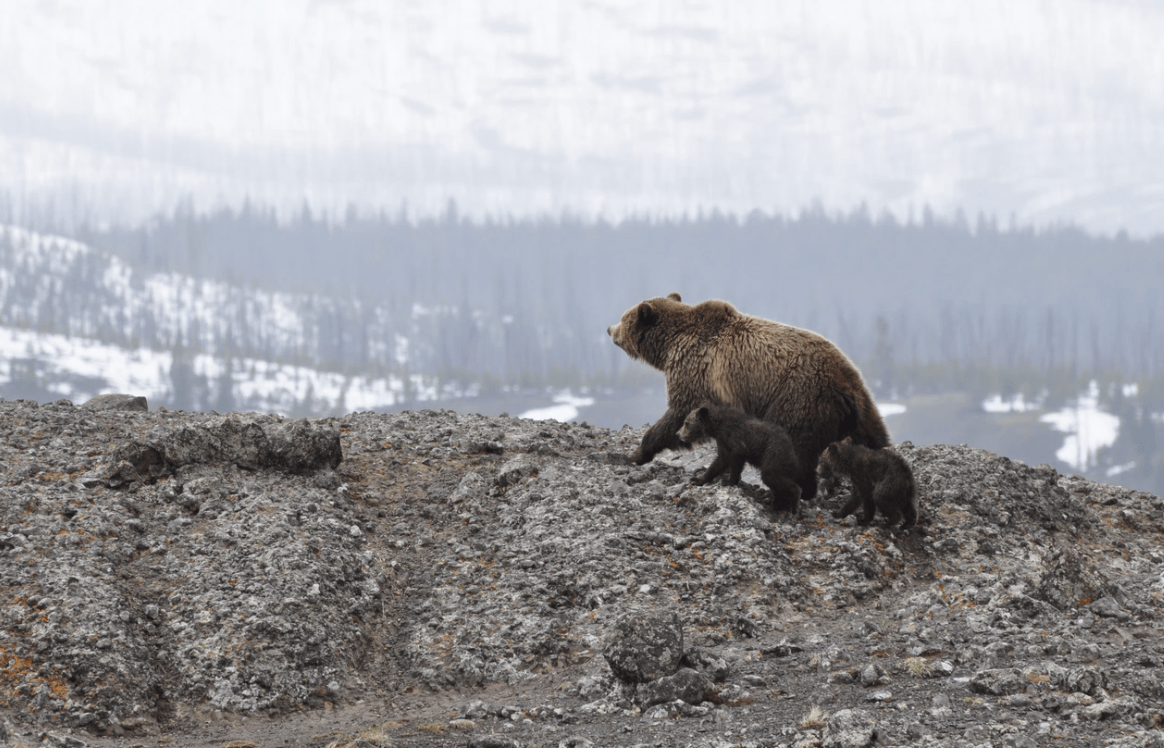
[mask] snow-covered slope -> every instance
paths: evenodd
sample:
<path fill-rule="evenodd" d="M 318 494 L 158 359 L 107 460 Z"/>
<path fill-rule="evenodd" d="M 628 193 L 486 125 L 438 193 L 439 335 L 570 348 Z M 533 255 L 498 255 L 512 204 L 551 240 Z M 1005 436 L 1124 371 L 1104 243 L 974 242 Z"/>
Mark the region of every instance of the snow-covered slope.
<path fill-rule="evenodd" d="M 451 196 L 469 213 L 529 215 L 566 209 L 617 216 L 631 211 L 796 210 L 819 198 L 829 208 L 849 209 L 861 202 L 904 216 L 928 203 L 941 212 L 981 210 L 1040 222 L 1075 221 L 1099 230 L 1164 231 L 1164 6 L 1131 0 L 796 0 L 785 2 L 480 2 L 281 1 L 174 3 L 7 0 L 0 27 L 0 189 L 9 192 L 18 212 L 34 203 L 58 216 L 72 212 L 107 220 L 140 218 L 190 195 L 199 206 L 258 198 L 290 211 L 305 201 L 339 212 L 351 204 L 434 212 Z"/>
<path fill-rule="evenodd" d="M 388 408 L 403 402 L 423 403 L 467 394 L 459 389 L 438 390 L 432 379 L 416 374 L 403 376 L 348 376 L 315 368 L 240 357 L 227 359 L 205 354 L 191 355 L 187 363 L 191 392 L 176 392 L 174 355 L 168 351 L 123 347 L 85 338 L 43 333 L 0 326 L 0 390 L 41 400 L 51 399 L 48 395 L 81 403 L 101 393 L 115 392 L 146 396 L 151 405 L 204 409 L 215 407 L 233 410 L 308 415 L 355 412 Z M 229 394 L 220 390 L 224 382 L 230 382 Z"/>
<path fill-rule="evenodd" d="M 452 315 L 477 332 L 486 347 L 500 334 L 501 323 L 457 308 L 415 306 L 403 314 L 391 312 L 385 303 L 369 305 L 356 298 L 311 294 L 292 294 L 201 279 L 175 273 L 141 275 L 117 257 L 69 239 L 0 225 L 0 324 L 97 339 L 133 348 L 142 345 L 157 349 L 185 348 L 194 352 L 228 351 L 273 360 L 330 361 L 339 366 L 347 365 L 436 369 L 432 360 L 439 329 Z"/>
<path fill-rule="evenodd" d="M 54 395 L 79 402 L 102 392 L 119 391 L 144 395 L 156 403 L 191 408 L 227 407 L 272 412 L 345 412 L 466 394 L 455 384 L 438 385 L 416 371 L 427 371 L 429 327 L 440 324 L 441 310 L 420 309 L 396 320 L 384 308 L 362 309 L 359 300 L 277 293 L 165 273 L 141 277 L 120 259 L 76 241 L 0 225 L 0 390 L 10 396 L 24 393 L 42 400 Z M 363 366 L 355 366 L 352 349 L 358 349 Z M 333 370 L 323 370 L 318 362 L 331 359 Z"/>

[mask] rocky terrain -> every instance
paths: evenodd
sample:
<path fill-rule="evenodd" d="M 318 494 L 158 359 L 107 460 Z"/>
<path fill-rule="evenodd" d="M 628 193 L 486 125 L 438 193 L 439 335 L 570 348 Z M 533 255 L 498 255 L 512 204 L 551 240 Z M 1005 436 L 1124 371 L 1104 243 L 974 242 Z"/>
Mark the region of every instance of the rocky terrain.
<path fill-rule="evenodd" d="M 1164 746 L 1161 711 L 1164 694 L 1164 500 L 962 446 L 899 447 L 919 480 L 921 522 L 907 533 L 837 521 L 820 499 L 793 517 L 769 511 L 754 473 L 738 488 L 688 485 L 710 452 L 666 453 L 645 468 L 625 462 L 642 431 L 426 411 L 293 421 L 273 416 L 149 411 L 141 398 L 106 397 L 85 405 L 0 402 L 0 745 L 105 746 L 626 746 Z"/>

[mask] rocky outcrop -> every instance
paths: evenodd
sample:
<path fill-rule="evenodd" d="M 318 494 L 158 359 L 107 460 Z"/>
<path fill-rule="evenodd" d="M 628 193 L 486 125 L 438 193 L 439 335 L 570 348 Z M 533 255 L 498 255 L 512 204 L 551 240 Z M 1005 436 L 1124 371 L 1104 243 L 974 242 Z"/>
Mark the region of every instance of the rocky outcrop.
<path fill-rule="evenodd" d="M 677 610 L 664 611 L 638 611 L 625 613 L 614 621 L 603 654 L 615 676 L 629 683 L 643 683 L 674 674 L 678 669 L 683 656 L 683 643 L 682 622 Z"/>
<path fill-rule="evenodd" d="M 261 415 L 151 412 L 0 401 L 0 685 L 1 724 L 18 739 L 47 727 L 87 738 L 177 730 L 213 713 L 257 717 L 370 702 L 423 709 L 425 694 L 443 694 L 426 730 L 465 731 L 458 744 L 653 743 L 703 745 L 877 744 L 943 746 L 997 742 L 1075 745 L 1151 738 L 1164 688 L 1164 556 L 1158 546 L 1164 503 L 1155 496 L 1065 476 L 967 447 L 899 445 L 918 479 L 921 523 L 908 533 L 832 520 L 825 505 L 806 505 L 797 517 L 769 512 L 756 476 L 740 487 L 692 486 L 689 479 L 712 458 L 708 451 L 669 453 L 640 468 L 624 461 L 642 432 L 431 411 L 296 421 Z M 451 694 L 489 693 L 496 686 L 519 703 L 472 700 L 449 722 Z M 655 664 L 640 663 L 635 637 L 661 645 Z M 391 739 L 408 745 L 417 723 L 399 722 Z"/>

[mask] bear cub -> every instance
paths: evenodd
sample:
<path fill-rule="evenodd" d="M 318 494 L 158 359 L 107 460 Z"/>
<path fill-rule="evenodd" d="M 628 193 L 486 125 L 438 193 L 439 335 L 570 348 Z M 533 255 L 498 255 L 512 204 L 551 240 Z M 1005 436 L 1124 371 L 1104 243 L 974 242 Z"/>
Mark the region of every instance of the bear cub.
<path fill-rule="evenodd" d="M 911 468 L 902 456 L 887 449 L 872 449 L 853 443 L 851 437 L 830 444 L 821 455 L 818 469 L 826 496 L 831 497 L 836 491 L 842 478 L 848 476 L 852 485 L 852 497 L 841 509 L 833 512 L 833 516 L 838 519 L 844 518 L 861 507 L 862 511 L 858 516 L 858 525 L 866 525 L 872 522 L 877 508 L 885 515 L 891 527 L 901 521 L 901 529 L 908 529 L 916 524 L 918 516 L 916 505 L 916 485 Z"/>
<path fill-rule="evenodd" d="M 801 494 L 800 486 L 793 479 L 799 473 L 795 449 L 789 436 L 783 428 L 747 415 L 738 408 L 705 404 L 688 414 L 678 434 L 682 444 L 689 445 L 712 439 L 717 443 L 717 456 L 702 476 L 693 480 L 694 485 L 704 485 L 728 470 L 728 484 L 739 485 L 745 463 L 750 463 L 759 470 L 764 483 L 772 492 L 774 508 L 796 512 Z"/>

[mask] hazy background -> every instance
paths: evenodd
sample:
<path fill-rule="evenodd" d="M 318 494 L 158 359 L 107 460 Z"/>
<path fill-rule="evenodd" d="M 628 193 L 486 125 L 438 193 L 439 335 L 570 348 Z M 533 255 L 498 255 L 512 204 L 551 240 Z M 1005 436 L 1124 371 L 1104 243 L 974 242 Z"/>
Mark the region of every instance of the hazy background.
<path fill-rule="evenodd" d="M 662 376 L 629 360 L 607 341 L 604 329 L 641 298 L 680 291 L 685 299 L 726 298 L 743 311 L 815 329 L 833 339 L 861 366 L 898 440 L 961 442 L 1160 492 L 1164 478 L 1164 5 L 1130 0 L 795 2 L 202 2 L 177 6 L 147 2 L 1 0 L 0 21 L 0 326 L 0 396 L 82 400 L 101 391 L 130 390 L 168 408 L 273 410 L 294 415 L 439 406 L 641 425 L 663 412 Z"/>
<path fill-rule="evenodd" d="M 308 200 L 316 211 L 377 210 L 407 202 L 413 214 L 438 214 L 451 196 L 466 216 L 679 214 L 713 207 L 740 215 L 756 208 L 790 214 L 819 199 L 826 208 L 849 210 L 862 202 L 903 219 L 929 205 L 939 214 L 984 212 L 1038 225 L 1068 221 L 1095 230 L 1148 234 L 1164 230 L 1164 7 L 1134 0 L 850 0 L 766 2 L 363 2 L 206 0 L 183 4 L 127 0 L 5 0 L 0 29 L 0 177 L 20 216 L 51 207 L 57 219 L 85 216 L 96 222 L 144 220 L 190 196 L 197 210 L 251 200 L 287 213 Z"/>

